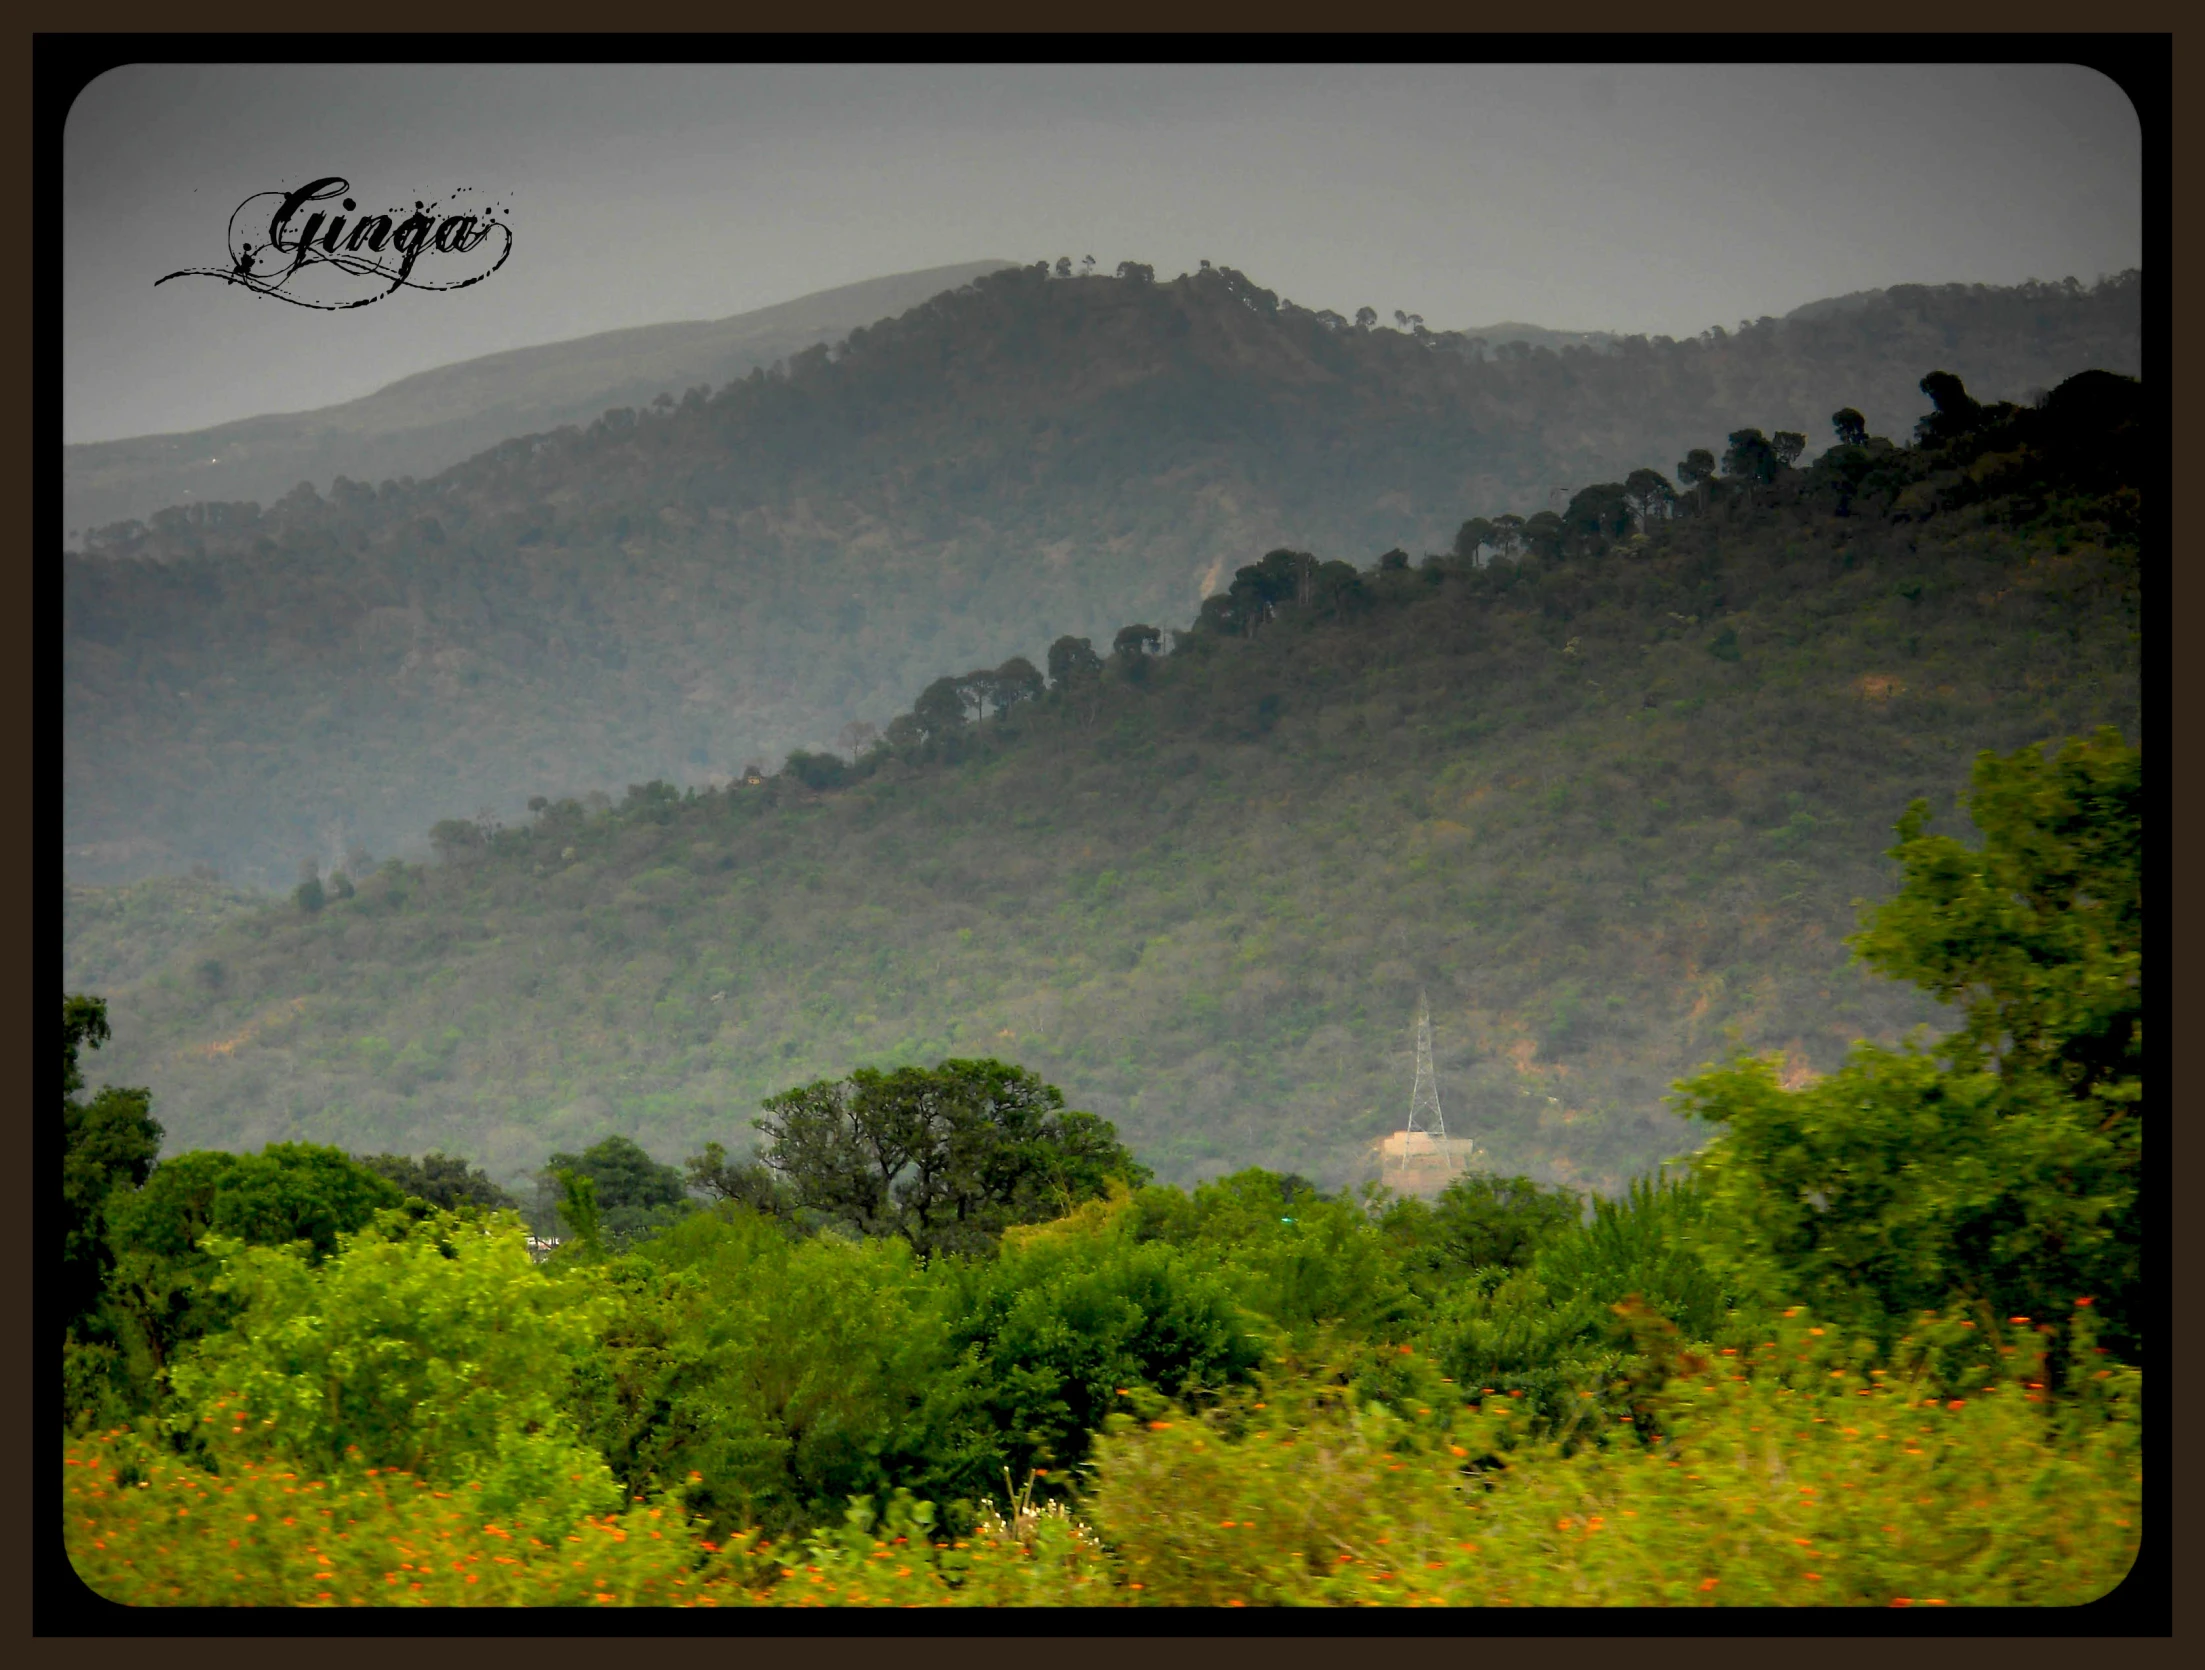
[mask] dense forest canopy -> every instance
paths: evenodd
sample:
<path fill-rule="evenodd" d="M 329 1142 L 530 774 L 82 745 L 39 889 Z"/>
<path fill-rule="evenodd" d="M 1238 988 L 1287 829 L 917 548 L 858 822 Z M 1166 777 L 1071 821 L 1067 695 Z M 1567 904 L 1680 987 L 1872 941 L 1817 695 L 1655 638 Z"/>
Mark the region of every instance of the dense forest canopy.
<path fill-rule="evenodd" d="M 1269 1163 L 1333 1186 L 1359 1177 L 1408 1102 L 1404 1029 L 1420 986 L 1431 989 L 1447 1118 L 1505 1170 L 1612 1191 L 1692 1140 L 1661 1104 L 1664 1084 L 1737 1041 L 1788 1053 L 1793 1078 L 1836 1069 L 1851 1042 L 1939 1018 L 1922 996 L 1846 962 L 1855 902 L 1886 887 L 1889 805 L 1951 803 L 1975 753 L 2107 725 L 2138 734 L 2142 388 L 2088 372 L 2027 405 L 1983 401 L 1937 371 L 1904 445 L 1840 407 L 1812 465 L 1797 433 L 1719 426 L 1722 444 L 1578 488 L 1555 512 L 1470 518 L 1423 564 L 1396 550 L 1367 568 L 1283 546 L 1233 572 L 1180 630 L 1144 623 L 930 679 L 889 724 L 711 793 L 636 783 L 619 804 L 542 794 L 516 822 L 445 816 L 430 832 L 440 860 L 315 873 L 284 903 L 230 920 L 114 996 L 119 1073 L 155 1088 L 180 1139 L 229 1147 L 299 1139 L 466 1151 L 508 1183 L 612 1130 L 649 1144 L 748 1152 L 741 1111 L 796 1080 L 973 1055 L 1015 1055 L 1114 1126 L 1167 1183 Z"/>
<path fill-rule="evenodd" d="M 1866 913 L 1856 945 L 1876 968 L 1967 999 L 1967 1023 L 1933 1047 L 1859 1045 L 1829 1078 L 1786 1089 L 1772 1060 L 1740 1056 L 1681 1087 L 1714 1139 L 1682 1174 L 1591 1203 L 1520 1177 L 1466 1175 L 1430 1202 L 1250 1169 L 1187 1191 L 1147 1184 L 1139 1162 L 1042 1079 L 990 1058 L 810 1083 L 768 1100 L 766 1167 L 735 1168 L 709 1147 L 679 1173 L 617 1136 L 558 1160 L 560 1237 L 529 1237 L 463 1162 L 274 1143 L 258 1154 L 167 1153 L 142 1089 L 85 1093 L 85 1057 L 114 1041 L 98 998 L 65 997 L 65 1216 L 49 1230 L 66 1437 L 60 1509 L 72 1565 L 95 1594 L 132 1605 L 1864 1605 L 2077 1604 L 2115 1589 L 2143 1544 L 2142 1351 L 2158 1337 L 2144 1279 L 2140 754 L 2110 729 L 1972 762 L 1973 844 L 1924 832 L 1925 803 L 1901 815 L 1897 889 Z"/>
<path fill-rule="evenodd" d="M 354 846 L 389 855 L 440 818 L 657 779 L 685 787 L 721 781 L 903 710 L 942 668 L 1042 653 L 1065 634 L 1103 641 L 1125 621 L 1181 621 L 1254 553 L 1288 545 L 1356 563 L 1384 550 L 1447 551 L 1464 514 L 1557 515 L 1557 484 L 1614 481 L 1709 448 L 1738 428 L 1821 438 L 1833 408 L 1857 410 L 1867 431 L 1905 435 L 1923 366 L 1943 366 L 1983 398 L 2024 399 L 2082 369 L 2136 370 L 2141 279 L 2130 273 L 2097 285 L 1897 287 L 1842 310 L 1757 321 L 1683 341 L 1632 338 L 1551 350 L 1300 308 L 1223 267 L 1165 282 L 1129 262 L 1114 276 L 1079 276 L 1005 270 L 739 381 L 507 442 L 429 481 L 338 481 L 266 504 L 202 504 L 100 531 L 89 554 L 64 558 L 64 858 L 74 880 L 120 881 L 212 863 L 232 879 L 289 887 L 302 859 L 333 869 Z"/>

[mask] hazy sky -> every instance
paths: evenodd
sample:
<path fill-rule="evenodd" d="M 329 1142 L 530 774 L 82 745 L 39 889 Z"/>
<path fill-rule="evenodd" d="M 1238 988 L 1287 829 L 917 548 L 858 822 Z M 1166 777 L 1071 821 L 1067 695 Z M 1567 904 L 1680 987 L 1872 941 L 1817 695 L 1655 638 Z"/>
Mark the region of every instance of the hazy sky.
<path fill-rule="evenodd" d="M 2140 129 L 2124 95 L 2095 71 L 2063 67 L 1452 66 L 1448 67 L 126 67 L 93 82 L 72 110 L 65 137 L 65 440 L 166 432 L 337 402 L 451 360 L 623 326 L 728 315 L 877 275 L 981 258 L 1143 260 L 1167 279 L 1208 257 L 1308 306 L 1416 311 L 1435 329 L 1521 322 L 1682 335 L 1848 291 L 1899 283 L 2095 277 L 2141 263 Z M 222 264 L 229 212 L 248 194 L 342 175 L 374 206 L 470 189 L 509 208 L 513 256 L 490 280 L 456 294 L 402 294 L 348 313 L 309 312 L 207 279 L 153 284 L 176 267 Z"/>

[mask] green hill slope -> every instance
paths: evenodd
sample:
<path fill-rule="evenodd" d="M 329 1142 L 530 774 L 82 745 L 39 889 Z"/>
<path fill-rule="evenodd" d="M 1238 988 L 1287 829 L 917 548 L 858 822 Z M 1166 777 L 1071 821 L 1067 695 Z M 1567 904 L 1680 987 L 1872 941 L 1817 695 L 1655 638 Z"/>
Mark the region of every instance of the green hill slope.
<path fill-rule="evenodd" d="M 1466 511 L 1539 510 L 1555 485 L 1671 462 L 1745 422 L 1821 435 L 1835 406 L 1857 406 L 1877 429 L 1911 421 L 1923 367 L 1946 365 L 1985 395 L 2018 395 L 2086 367 L 2134 368 L 2139 285 L 2133 275 L 2095 289 L 1896 289 L 1840 315 L 1676 342 L 1623 339 L 1609 350 L 1490 347 L 1447 333 L 1358 328 L 1278 301 L 1237 273 L 1057 280 L 1020 268 L 994 275 L 713 396 L 501 446 L 430 482 L 296 495 L 265 509 L 207 506 L 64 562 L 64 852 L 73 880 L 116 881 L 208 862 L 241 879 L 288 887 L 300 859 L 363 844 L 387 854 L 454 811 L 514 817 L 530 793 L 576 794 L 646 778 L 704 785 L 901 710 L 935 673 L 1138 619 L 1182 620 L 1253 553 L 1288 542 L 1365 561 L 1384 549 L 1444 550 Z"/>
<path fill-rule="evenodd" d="M 98 992 L 129 984 L 155 971 L 183 948 L 209 936 L 225 922 L 263 908 L 270 902 L 266 896 L 227 885 L 203 872 L 197 876 L 156 877 L 132 884 L 103 888 L 64 886 L 63 978 L 66 990 Z"/>
<path fill-rule="evenodd" d="M 172 507 L 234 501 L 274 502 L 303 480 L 323 485 L 340 475 L 369 482 L 433 474 L 516 435 L 592 421 L 609 407 L 636 405 L 701 382 L 712 387 L 898 312 L 1007 264 L 983 261 L 881 277 L 723 319 L 637 327 L 493 354 L 406 377 L 360 399 L 316 410 L 260 416 L 189 433 L 139 437 L 63 448 L 64 527 L 88 533 Z"/>
<path fill-rule="evenodd" d="M 1628 538 L 1582 529 L 1520 559 L 1315 570 L 1298 600 L 1261 602 L 1246 573 L 1166 655 L 1114 654 L 1096 674 L 972 721 L 942 684 L 857 764 L 807 757 L 759 785 L 701 793 L 644 785 L 617 808 L 547 801 L 523 828 L 442 827 L 442 864 L 389 864 L 314 915 L 290 904 L 235 921 L 114 999 L 115 1043 L 98 1064 L 113 1081 L 150 1084 L 175 1146 L 247 1145 L 287 1136 L 404 1152 L 444 1146 L 509 1175 L 615 1130 L 673 1157 L 716 1138 L 740 1149 L 761 1096 L 857 1065 L 990 1053 L 1023 1062 L 1105 1117 L 1167 1181 L 1258 1163 L 1330 1181 L 1356 1177 L 1408 1104 L 1408 1025 L 1419 988 L 1429 989 L 1446 1119 L 1503 1168 L 1608 1188 L 1688 1142 L 1659 1102 L 1669 1079 L 1734 1046 L 1785 1049 L 1797 1071 L 1828 1070 L 1849 1042 L 1936 1018 L 1915 993 L 1847 966 L 1854 901 L 1886 892 L 1891 823 L 1912 796 L 1948 809 L 1976 753 L 2108 724 L 2139 731 L 2138 580 L 2132 490 L 2106 491 L 2133 433 L 2072 402 L 2061 419 L 2083 463 L 2050 468 L 2026 412 L 1923 452 L 1842 452 L 1815 469 L 1717 483 L 1704 511 Z"/>

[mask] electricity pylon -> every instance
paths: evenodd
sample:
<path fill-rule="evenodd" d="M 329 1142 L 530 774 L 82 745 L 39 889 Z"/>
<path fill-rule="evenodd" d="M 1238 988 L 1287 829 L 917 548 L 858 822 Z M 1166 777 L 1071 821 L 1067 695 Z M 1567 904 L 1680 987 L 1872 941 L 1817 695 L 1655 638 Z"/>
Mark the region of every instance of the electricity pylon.
<path fill-rule="evenodd" d="M 1428 1005 L 1424 993 L 1420 991 L 1416 1028 L 1416 1067 L 1406 1131 L 1427 1133 L 1445 1152 L 1446 1133 L 1436 1086 L 1436 1077 L 1433 1066 Z"/>

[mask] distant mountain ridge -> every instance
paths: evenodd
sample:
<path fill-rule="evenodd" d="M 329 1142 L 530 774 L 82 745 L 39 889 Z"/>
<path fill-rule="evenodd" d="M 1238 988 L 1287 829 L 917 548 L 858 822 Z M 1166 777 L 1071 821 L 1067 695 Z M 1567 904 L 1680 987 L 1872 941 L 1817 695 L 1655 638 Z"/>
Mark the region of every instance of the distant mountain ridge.
<path fill-rule="evenodd" d="M 110 971 L 115 1037 L 93 1068 L 109 1082 L 148 1086 L 174 1145 L 249 1148 L 280 1139 L 462 1155 L 509 1179 L 617 1131 L 671 1160 L 718 1140 L 740 1153 L 759 1099 L 815 1078 L 959 1056 L 1013 1059 L 1109 1120 L 1164 1180 L 1188 1183 L 1253 1164 L 1353 1184 L 1410 1102 L 1408 1022 L 1428 992 L 1448 1131 L 1475 1139 L 1496 1169 L 1611 1191 L 1697 1140 L 1661 1106 L 1666 1085 L 1733 1049 L 1783 1050 L 1790 1077 L 1834 1070 L 1852 1041 L 1952 1022 L 1924 993 L 1847 960 L 1856 901 L 1888 896 L 1892 821 L 1919 795 L 1945 829 L 1975 752 L 2142 721 L 2139 620 L 2166 562 L 2112 536 L 2136 520 L 2145 406 L 2108 378 L 2078 377 L 2060 423 L 1987 427 L 1942 450 L 1847 447 L 1814 469 L 1733 476 L 1641 533 L 1580 502 L 1512 559 L 1312 564 L 1284 550 L 1242 569 L 1160 656 L 1153 626 L 1042 654 L 1052 678 L 1013 662 L 936 682 L 857 759 L 806 753 L 779 775 L 697 794 L 645 783 L 618 805 L 539 798 L 515 825 L 440 823 L 438 865 L 349 861 L 346 876 L 264 906 L 201 880 L 68 898 L 70 969 Z M 310 739 L 330 734 L 312 713 L 281 718 Z"/>
<path fill-rule="evenodd" d="M 1601 330 L 1579 331 L 1560 330 L 1516 321 L 1504 321 L 1496 324 L 1468 329 L 1459 333 L 1475 341 L 1485 342 L 1488 351 L 1511 343 L 1522 342 L 1532 347 L 1556 350 L 1572 346 L 1606 349 L 1623 340 L 1623 333 Z"/>
<path fill-rule="evenodd" d="M 1043 652 L 1054 637 L 1185 618 L 1239 568 L 1277 545 L 1362 561 L 1389 549 L 1446 551 L 1465 517 L 1546 509 L 1555 491 L 1659 469 L 1748 425 L 1827 441 L 1834 409 L 1857 407 L 1873 432 L 1904 437 L 1925 409 L 1924 372 L 1954 371 L 1979 398 L 2021 397 L 2084 369 L 2139 369 L 2141 277 L 2093 287 L 1906 287 L 1832 318 L 1551 350 L 1522 342 L 1479 351 L 1463 333 L 1359 327 L 1291 305 L 1227 268 L 1158 283 L 1145 274 L 1061 278 L 1013 267 L 704 394 L 693 378 L 680 401 L 503 442 L 430 480 L 289 494 L 272 504 L 179 509 L 64 560 L 64 852 L 71 880 L 97 884 L 214 865 L 235 879 L 288 887 L 302 857 L 413 848 L 439 819 L 648 780 L 714 783 L 901 710 L 942 670 Z"/>
<path fill-rule="evenodd" d="M 660 393 L 720 384 L 898 312 L 1011 263 L 983 260 L 879 277 L 721 319 L 640 326 L 495 353 L 415 373 L 357 400 L 311 411 L 261 415 L 196 431 L 64 447 L 64 526 L 77 534 L 195 503 L 247 501 L 271 503 L 305 480 L 324 490 L 339 475 L 366 482 L 433 475 L 513 436 L 589 422 L 610 407 L 646 404 Z"/>

